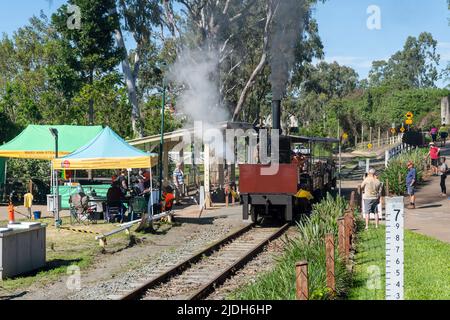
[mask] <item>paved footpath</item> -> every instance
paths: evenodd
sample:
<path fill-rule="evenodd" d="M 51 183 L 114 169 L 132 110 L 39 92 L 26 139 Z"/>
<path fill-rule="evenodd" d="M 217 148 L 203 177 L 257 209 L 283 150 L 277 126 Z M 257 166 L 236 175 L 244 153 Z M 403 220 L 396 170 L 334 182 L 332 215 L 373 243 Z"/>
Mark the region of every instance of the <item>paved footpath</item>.
<path fill-rule="evenodd" d="M 416 209 L 405 209 L 405 227 L 411 230 L 440 240 L 445 242 L 450 243 L 450 201 L 448 197 L 442 197 L 440 194 L 440 177 L 432 176 L 427 179 L 426 183 L 417 190 L 416 195 Z M 450 191 L 450 176 L 447 179 L 447 187 Z M 405 197 L 405 205 L 407 206 L 409 202 L 409 197 Z M 447 150 L 447 155 L 450 150 Z"/>

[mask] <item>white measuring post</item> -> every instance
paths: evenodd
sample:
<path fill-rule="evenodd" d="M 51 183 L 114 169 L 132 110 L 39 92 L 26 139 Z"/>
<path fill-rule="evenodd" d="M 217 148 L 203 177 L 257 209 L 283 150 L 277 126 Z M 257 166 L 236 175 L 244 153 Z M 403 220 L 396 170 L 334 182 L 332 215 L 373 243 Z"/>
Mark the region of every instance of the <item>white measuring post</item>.
<path fill-rule="evenodd" d="M 404 201 L 404 197 L 386 197 L 386 300 L 404 300 Z"/>
<path fill-rule="evenodd" d="M 370 159 L 368 158 L 366 158 L 366 173 L 368 173 L 370 169 Z"/>

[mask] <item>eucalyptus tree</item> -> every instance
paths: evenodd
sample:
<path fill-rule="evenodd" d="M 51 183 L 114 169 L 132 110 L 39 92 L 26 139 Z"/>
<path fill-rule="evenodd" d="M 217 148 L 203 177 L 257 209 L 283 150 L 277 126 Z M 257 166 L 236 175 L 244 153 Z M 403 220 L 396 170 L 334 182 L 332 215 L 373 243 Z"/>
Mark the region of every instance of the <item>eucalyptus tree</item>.
<path fill-rule="evenodd" d="M 120 22 L 118 14 L 114 12 L 116 4 L 114 0 L 69 0 L 68 4 L 79 6 L 81 17 L 81 24 L 79 28 L 68 28 L 68 22 L 71 17 L 68 5 L 66 4 L 60 7 L 55 14 L 52 15 L 52 24 L 56 29 L 64 43 L 65 51 L 65 65 L 76 72 L 83 85 L 93 86 L 95 81 L 112 72 L 123 59 L 125 54 L 124 50 L 115 44 L 114 33 L 119 27 Z M 94 97 L 89 98 L 89 123 L 94 123 Z"/>

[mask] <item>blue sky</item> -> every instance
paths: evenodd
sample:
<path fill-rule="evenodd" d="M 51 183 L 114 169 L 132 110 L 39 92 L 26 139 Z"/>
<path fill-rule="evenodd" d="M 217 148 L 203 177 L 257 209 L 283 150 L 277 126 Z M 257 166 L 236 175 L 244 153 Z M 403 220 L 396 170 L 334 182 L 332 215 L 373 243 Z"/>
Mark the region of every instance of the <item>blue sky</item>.
<path fill-rule="evenodd" d="M 335 61 L 353 67 L 359 74 L 361 78 L 366 78 L 373 60 L 385 59 L 401 49 L 408 35 L 417 36 L 424 31 L 431 32 L 435 39 L 439 42 L 438 51 L 441 55 L 441 66 L 445 67 L 450 59 L 450 28 L 447 20 L 450 16 L 446 0 L 328 0 L 323 4 L 319 4 L 315 10 L 314 15 L 319 23 L 319 31 L 324 44 L 327 61 Z M 31 15 L 38 15 L 42 9 L 48 16 L 66 1 L 62 0 L 15 0 L 3 5 L 0 11 L 0 31 L 9 34 L 26 24 Z M 381 19 L 381 30 L 369 30 L 366 23 L 369 16 L 367 9 L 371 4 L 380 7 Z M 445 85 L 441 80 L 439 86 Z"/>

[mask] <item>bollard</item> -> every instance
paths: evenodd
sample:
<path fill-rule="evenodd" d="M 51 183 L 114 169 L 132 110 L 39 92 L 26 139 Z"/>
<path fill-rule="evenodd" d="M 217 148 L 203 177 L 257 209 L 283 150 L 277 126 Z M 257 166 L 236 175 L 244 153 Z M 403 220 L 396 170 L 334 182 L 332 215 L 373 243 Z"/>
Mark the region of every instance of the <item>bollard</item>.
<path fill-rule="evenodd" d="M 12 202 L 9 202 L 8 209 L 7 208 L 8 212 L 8 219 L 10 224 L 16 223 L 15 222 L 15 210 L 14 206 Z"/>
<path fill-rule="evenodd" d="M 308 300 L 308 265 L 307 261 L 301 261 L 296 263 L 296 294 L 297 300 Z"/>
<path fill-rule="evenodd" d="M 335 254 L 334 235 L 332 234 L 328 234 L 325 236 L 326 254 L 326 259 L 327 289 L 328 287 L 331 291 L 334 295 L 336 291 L 335 278 Z"/>
<path fill-rule="evenodd" d="M 346 218 L 342 217 L 338 219 L 338 251 L 341 258 L 345 258 L 345 250 L 346 252 L 345 245 L 346 241 L 345 236 L 345 219 Z"/>

